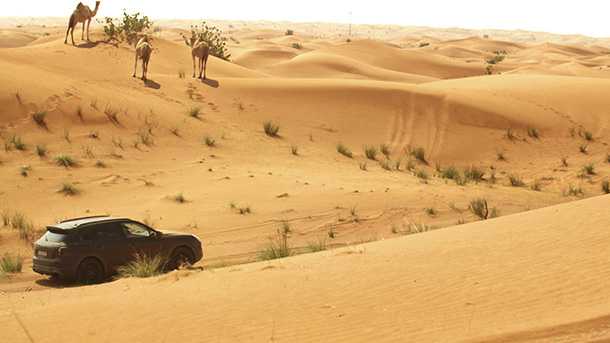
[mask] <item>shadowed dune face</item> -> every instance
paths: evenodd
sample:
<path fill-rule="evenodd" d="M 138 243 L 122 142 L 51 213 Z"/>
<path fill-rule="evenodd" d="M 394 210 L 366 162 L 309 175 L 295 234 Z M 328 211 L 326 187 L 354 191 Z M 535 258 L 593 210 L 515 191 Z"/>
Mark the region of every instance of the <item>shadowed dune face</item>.
<path fill-rule="evenodd" d="M 0 326 L 20 341 L 30 332 L 36 341 L 65 340 L 62 332 L 39 336 L 55 321 L 121 297 L 127 309 L 124 316 L 149 319 L 130 324 L 170 321 L 172 340 L 196 340 L 195 336 L 226 340 L 281 340 L 392 341 L 408 339 L 412 341 L 544 339 L 560 332 L 566 340 L 579 336 L 587 326 L 604 337 L 605 296 L 598 284 L 606 276 L 603 270 L 607 198 L 573 201 L 601 195 L 610 171 L 608 136 L 610 128 L 610 61 L 604 40 L 568 38 L 569 44 L 531 42 L 521 32 L 486 38 L 431 32 L 371 29 L 347 42 L 339 27 L 325 25 L 295 26 L 295 35 L 287 36 L 282 25 L 235 23 L 226 26 L 233 62 L 210 57 L 206 82 L 191 78 L 192 54 L 179 35 L 187 28 L 164 28 L 152 35 L 155 49 L 147 82 L 132 79 L 133 47 L 104 44 L 101 32 L 92 32 L 92 43 L 81 48 L 64 45 L 62 26 L 12 28 L 0 31 L 0 217 L 23 214 L 36 231 L 58 219 L 99 213 L 135 218 L 157 228 L 198 234 L 206 244 L 203 267 L 212 269 L 257 261 L 279 228 L 290 226 L 289 242 L 294 254 L 327 249 L 331 251 L 270 264 L 231 267 L 202 273 L 182 271 L 148 281 L 126 280 L 91 288 L 49 289 L 58 286 L 30 272 L 31 261 L 26 258 L 25 273 L 0 279 L 0 290 L 8 294 L 22 325 L 0 300 Z M 143 330 L 129 331 L 121 317 L 102 311 L 77 318 L 73 339 L 163 341 Z M 32 256 L 31 245 L 16 228 L 0 227 L 0 252 Z M 471 202 L 483 198 L 499 220 L 481 221 Z M 486 68 L 499 51 L 507 53 L 488 76 Z M 59 166 L 58 156 L 76 160 L 75 166 Z M 66 183 L 79 191 L 71 195 L 59 191 Z M 265 133 L 264 123 L 278 127 L 277 134 Z M 104 324 L 120 329 L 101 335 Z M 251 327 L 236 325 L 252 318 Z M 38 291 L 22 297 L 24 288 Z M 385 240 L 365 246 L 356 244 Z"/>

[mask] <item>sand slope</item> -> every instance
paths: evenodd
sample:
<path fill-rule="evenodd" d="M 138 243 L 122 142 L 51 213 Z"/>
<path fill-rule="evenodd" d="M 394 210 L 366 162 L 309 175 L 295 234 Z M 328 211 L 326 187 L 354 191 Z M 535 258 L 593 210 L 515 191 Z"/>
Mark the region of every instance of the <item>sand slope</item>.
<path fill-rule="evenodd" d="M 148 281 L 127 280 L 101 286 L 38 292 L 26 295 L 4 295 L 0 310 L 0 322 L 14 342 L 28 342 L 26 331 L 35 342 L 75 341 L 151 342 L 208 340 L 221 341 L 333 341 L 337 342 L 400 341 L 436 342 L 441 341 L 586 341 L 610 337 L 607 320 L 610 297 L 606 283 L 609 277 L 606 244 L 610 238 L 607 228 L 610 198 L 602 197 L 441 231 L 269 263 L 261 263 L 194 274 L 181 272 Z M 71 331 L 55 330 L 56 326 L 66 321 L 71 323 Z M 164 325 L 163 332 L 150 329 L 150 322 Z"/>

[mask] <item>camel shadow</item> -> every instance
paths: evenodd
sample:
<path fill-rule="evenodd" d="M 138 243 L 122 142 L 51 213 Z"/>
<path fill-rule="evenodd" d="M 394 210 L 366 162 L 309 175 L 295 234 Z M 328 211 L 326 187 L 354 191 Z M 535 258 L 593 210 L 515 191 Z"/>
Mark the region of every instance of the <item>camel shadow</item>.
<path fill-rule="evenodd" d="M 144 83 L 145 87 L 150 88 L 157 90 L 161 88 L 161 85 L 153 80 L 148 79 L 144 81 Z"/>
<path fill-rule="evenodd" d="M 94 42 L 90 41 L 86 41 L 88 42 L 81 43 L 75 46 L 78 48 L 85 49 L 90 49 L 98 46 L 101 43 L 98 41 Z"/>
<path fill-rule="evenodd" d="M 202 80 L 202 83 L 208 85 L 210 87 L 215 88 L 219 88 L 220 83 L 219 82 L 219 81 L 212 79 L 207 78 L 204 80 Z"/>

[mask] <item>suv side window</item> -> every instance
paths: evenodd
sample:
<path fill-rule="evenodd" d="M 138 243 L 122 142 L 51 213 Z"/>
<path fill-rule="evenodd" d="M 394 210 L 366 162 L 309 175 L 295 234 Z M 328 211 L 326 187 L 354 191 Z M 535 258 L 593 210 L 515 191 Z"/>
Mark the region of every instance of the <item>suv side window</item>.
<path fill-rule="evenodd" d="M 121 240 L 125 238 L 122 228 L 114 223 L 107 223 L 105 224 L 95 225 L 92 227 L 87 229 L 81 234 L 82 240 L 87 241 L 93 241 L 97 240 L 104 241 L 112 241 Z"/>
<path fill-rule="evenodd" d="M 124 222 L 120 224 L 123 228 L 126 236 L 129 238 L 147 238 L 152 236 L 153 234 L 151 230 L 150 230 L 146 227 L 140 224 L 133 222 Z"/>

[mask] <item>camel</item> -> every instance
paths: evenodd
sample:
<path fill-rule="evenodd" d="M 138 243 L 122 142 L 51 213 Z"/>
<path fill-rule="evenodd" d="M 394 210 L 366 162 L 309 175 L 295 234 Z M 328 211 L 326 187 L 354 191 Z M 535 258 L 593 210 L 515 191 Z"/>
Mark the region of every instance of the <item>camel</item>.
<path fill-rule="evenodd" d="M 192 37 L 189 41 L 183 34 L 183 38 L 187 46 L 191 48 L 192 52 L 193 66 L 193 78 L 195 78 L 197 69 L 195 63 L 196 57 L 199 61 L 199 79 L 206 80 L 207 63 L 209 56 L 210 48 L 207 42 L 199 39 L 200 38 Z"/>
<path fill-rule="evenodd" d="M 136 46 L 135 55 L 135 63 L 133 77 L 136 77 L 136 74 L 138 59 L 142 59 L 142 80 L 146 81 L 147 79 L 148 66 L 152 52 L 152 47 L 149 42 L 148 36 L 144 35 L 139 41 Z"/>
<path fill-rule="evenodd" d="M 90 41 L 89 36 L 89 29 L 92 18 L 96 16 L 100 5 L 100 1 L 96 1 L 96 5 L 93 11 L 87 6 L 83 5 L 82 2 L 78 4 L 75 10 L 70 18 L 65 40 L 64 44 L 68 44 L 67 43 L 69 33 L 71 36 L 72 44 L 75 45 L 73 34 L 73 32 L 78 23 L 82 23 L 83 24 L 81 40 L 85 40 L 85 21 L 87 28 L 87 41 Z"/>

